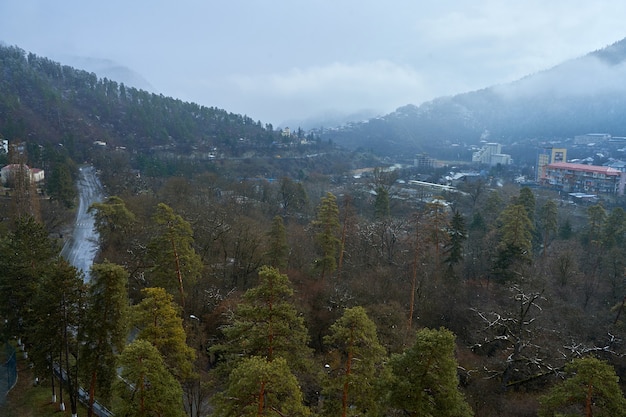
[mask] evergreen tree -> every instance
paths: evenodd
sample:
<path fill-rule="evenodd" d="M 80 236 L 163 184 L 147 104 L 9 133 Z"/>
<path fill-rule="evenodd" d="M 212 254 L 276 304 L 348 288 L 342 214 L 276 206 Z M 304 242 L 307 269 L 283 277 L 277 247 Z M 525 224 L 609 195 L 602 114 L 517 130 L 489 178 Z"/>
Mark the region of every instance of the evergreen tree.
<path fill-rule="evenodd" d="M 0 313 L 4 321 L 4 328 L 5 336 L 16 336 L 28 339 L 26 329 L 32 321 L 37 319 L 38 312 L 33 306 L 43 277 L 51 267 L 59 250 L 50 238 L 44 226 L 33 218 L 28 216 L 17 219 L 14 230 L 0 239 L 0 293 L 0 297 L 3 301 L 0 305 Z"/>
<path fill-rule="evenodd" d="M 532 233 L 534 229 L 533 225 L 528 217 L 526 206 L 515 204 L 506 207 L 503 211 L 499 219 L 501 225 L 500 230 L 500 241 L 497 250 L 497 256 L 494 267 L 494 272 L 500 277 L 505 279 L 510 277 L 510 270 L 513 265 L 521 265 L 530 263 L 532 259 Z"/>
<path fill-rule="evenodd" d="M 591 206 L 587 209 L 587 225 L 584 236 L 584 242 L 593 245 L 598 245 L 602 243 L 602 233 L 606 220 L 606 211 L 601 204 L 595 204 L 597 205 Z"/>
<path fill-rule="evenodd" d="M 603 227 L 602 236 L 603 246 L 608 249 L 615 247 L 620 247 L 623 245 L 626 234 L 626 211 L 620 207 L 615 207 L 606 218 Z"/>
<path fill-rule="evenodd" d="M 331 326 L 329 335 L 324 338 L 324 342 L 329 349 L 330 362 L 327 366 L 328 373 L 324 385 L 323 393 L 325 398 L 323 406 L 325 415 L 345 417 L 349 415 L 378 415 L 381 404 L 380 397 L 382 385 L 386 380 L 384 365 L 386 354 L 384 347 L 379 343 L 375 325 L 368 317 L 363 307 L 353 307 L 345 310 L 343 315 Z"/>
<path fill-rule="evenodd" d="M 118 364 L 121 369 L 121 373 L 114 385 L 114 391 L 119 396 L 119 400 L 115 402 L 113 410 L 116 416 L 137 417 L 157 416 L 162 417 L 184 417 L 184 410 L 182 401 L 183 395 L 182 389 L 179 383 L 168 370 L 159 351 L 149 342 L 145 340 L 136 340 L 124 349 L 119 358 Z"/>
<path fill-rule="evenodd" d="M 318 208 L 317 217 L 313 224 L 317 231 L 315 237 L 317 244 L 321 251 L 322 257 L 316 260 L 316 266 L 321 272 L 321 279 L 324 280 L 325 276 L 335 271 L 337 263 L 336 258 L 340 241 L 337 236 L 340 227 L 339 216 L 339 212 L 335 196 L 329 192 L 322 199 Z"/>
<path fill-rule="evenodd" d="M 556 234 L 558 226 L 558 209 L 556 204 L 553 200 L 549 200 L 541 207 L 539 215 L 539 220 L 541 228 L 541 232 L 543 233 L 543 255 L 545 256 L 547 248 L 550 238 Z"/>
<path fill-rule="evenodd" d="M 74 207 L 77 193 L 72 176 L 69 164 L 65 162 L 63 163 L 59 163 L 54 166 L 49 176 L 46 175 L 47 192 L 50 194 L 51 198 L 60 201 L 65 207 L 69 209 Z"/>
<path fill-rule="evenodd" d="M 105 201 L 92 204 L 87 211 L 94 216 L 95 227 L 100 238 L 101 245 L 105 247 L 110 246 L 119 246 L 124 244 L 129 238 L 133 225 L 136 220 L 135 215 L 126 206 L 125 202 L 120 197 L 114 196 L 109 196 Z"/>
<path fill-rule="evenodd" d="M 81 365 L 85 379 L 88 383 L 89 400 L 88 405 L 88 416 L 92 417 L 96 388 L 102 398 L 109 399 L 112 384 L 117 376 L 115 365 L 117 354 L 123 350 L 126 339 L 128 327 L 128 300 L 126 287 L 128 274 L 123 267 L 105 261 L 101 264 L 94 264 L 91 269 L 91 279 L 88 291 L 85 319 L 81 336 L 82 340 L 82 358 Z"/>
<path fill-rule="evenodd" d="M 179 312 L 179 308 L 173 301 L 173 297 L 162 288 L 147 288 L 141 291 L 145 298 L 138 304 L 132 307 L 132 322 L 140 329 L 136 339 L 146 340 L 156 347 L 163 357 L 168 368 L 179 381 L 193 376 L 193 365 L 195 358 L 195 351 L 186 344 L 186 335 Z"/>
<path fill-rule="evenodd" d="M 455 211 L 447 231 L 448 235 L 447 244 L 445 248 L 446 257 L 445 262 L 450 270 L 457 264 L 461 262 L 463 258 L 464 252 L 463 250 L 465 241 L 467 238 L 467 231 L 465 225 L 465 221 L 462 215 L 456 209 Z"/>
<path fill-rule="evenodd" d="M 72 414 L 76 415 L 78 395 L 77 366 L 80 362 L 77 350 L 78 344 L 77 338 L 82 332 L 83 319 L 82 315 L 84 304 L 84 288 L 82 275 L 63 258 L 58 258 L 48 269 L 43 277 L 40 288 L 34 301 L 36 319 L 30 330 L 34 342 L 32 356 L 35 368 L 40 372 L 53 374 L 53 365 L 64 371 L 64 376 L 61 380 L 61 386 L 66 388 L 69 395 Z M 63 398 L 61 390 L 60 403 L 64 406 Z"/>
<path fill-rule="evenodd" d="M 269 248 L 266 254 L 269 266 L 279 269 L 284 269 L 287 265 L 288 250 L 287 239 L 284 224 L 281 216 L 275 216 L 272 222 L 271 230 L 268 232 Z"/>
<path fill-rule="evenodd" d="M 390 361 L 392 377 L 389 387 L 389 402 L 392 407 L 406 415 L 411 416 L 468 417 L 473 416 L 473 412 L 458 389 L 457 362 L 454 356 L 455 345 L 453 333 L 446 329 L 442 328 L 438 330 L 422 329 L 417 332 L 416 340 L 413 346 L 400 354 L 393 355 Z"/>
<path fill-rule="evenodd" d="M 264 266 L 259 270 L 259 285 L 245 292 L 241 301 L 234 313 L 232 323 L 225 327 L 223 331 L 226 341 L 213 349 L 223 354 L 229 362 L 229 368 L 240 358 L 254 356 L 265 357 L 269 361 L 279 358 L 284 358 L 291 369 L 301 373 L 309 369 L 310 350 L 307 345 L 309 339 L 303 318 L 298 313 L 291 300 L 293 293 L 288 277 L 272 267 Z"/>
<path fill-rule="evenodd" d="M 157 228 L 157 234 L 148 245 L 148 257 L 151 267 L 148 274 L 148 279 L 151 286 L 164 288 L 169 291 L 174 292 L 178 289 L 180 305 L 185 309 L 185 286 L 193 286 L 201 273 L 203 265 L 200 257 L 193 248 L 193 233 L 190 224 L 174 212 L 172 208 L 163 203 L 159 203 L 154 218 Z"/>
<path fill-rule="evenodd" d="M 214 397 L 216 417 L 247 417 L 280 416 L 307 417 L 310 413 L 309 409 L 303 405 L 303 397 L 297 380 L 293 375 L 284 358 L 277 358 L 270 360 L 256 356 L 244 358 L 230 374 L 226 390 Z"/>
<path fill-rule="evenodd" d="M 532 191 L 529 187 L 524 187 L 520 189 L 518 197 L 514 198 L 512 204 L 517 205 L 522 205 L 525 209 L 528 217 L 532 223 L 534 222 L 536 207 L 536 200 L 534 195 Z"/>
<path fill-rule="evenodd" d="M 374 203 L 374 219 L 382 219 L 388 217 L 390 214 L 389 198 L 389 194 L 386 188 L 382 186 L 378 186 L 375 191 L 376 193 L 376 197 Z"/>
<path fill-rule="evenodd" d="M 619 379 L 610 365 L 594 357 L 587 357 L 574 360 L 565 366 L 565 370 L 568 375 L 567 379 L 552 388 L 549 393 L 540 398 L 539 417 L 547 417 L 581 415 L 588 417 L 621 417 L 626 416 L 626 400 L 618 383 Z"/>

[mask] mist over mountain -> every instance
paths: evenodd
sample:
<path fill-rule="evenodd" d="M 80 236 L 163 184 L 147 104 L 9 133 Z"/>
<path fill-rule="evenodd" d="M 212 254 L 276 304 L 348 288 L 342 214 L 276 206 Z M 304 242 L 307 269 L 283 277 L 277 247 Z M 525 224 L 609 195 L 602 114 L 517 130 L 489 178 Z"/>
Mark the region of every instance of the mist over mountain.
<path fill-rule="evenodd" d="M 106 78 L 139 89 L 151 92 L 155 92 L 155 88 L 140 74 L 135 71 L 112 60 L 89 57 L 76 56 L 72 55 L 60 57 L 60 61 L 72 67 L 95 73 L 100 78 Z"/>
<path fill-rule="evenodd" d="M 408 152 L 431 152 L 449 144 L 476 143 L 483 139 L 500 142 L 505 144 L 526 139 L 541 139 L 565 138 L 592 132 L 606 132 L 616 136 L 626 135 L 626 45 L 625 39 L 605 48 L 563 63 L 545 71 L 525 77 L 515 82 L 448 97 L 443 97 L 418 105 L 406 105 L 385 116 L 324 131 L 324 137 L 344 146 L 354 148 L 368 148 L 380 153 L 391 154 L 400 154 Z"/>

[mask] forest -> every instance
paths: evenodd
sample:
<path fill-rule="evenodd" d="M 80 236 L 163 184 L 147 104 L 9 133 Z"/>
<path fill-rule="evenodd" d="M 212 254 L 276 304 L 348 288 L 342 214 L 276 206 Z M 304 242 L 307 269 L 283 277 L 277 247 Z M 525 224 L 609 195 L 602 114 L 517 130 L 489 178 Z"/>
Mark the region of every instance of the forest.
<path fill-rule="evenodd" d="M 72 141 L 62 134 L 64 147 L 35 135 L 3 157 L 4 161 L 46 167 L 47 183 L 39 188 L 25 179 L 14 179 L 1 199 L 0 246 L 0 311 L 3 339 L 22 344 L 42 385 L 75 413 L 81 387 L 87 393 L 89 414 L 95 401 L 121 416 L 365 415 L 374 416 L 485 416 L 626 415 L 622 381 L 626 372 L 624 338 L 626 212 L 619 203 L 570 204 L 549 191 L 507 184 L 499 188 L 487 177 L 429 198 L 404 198 L 398 179 L 405 173 L 378 168 L 356 180 L 349 170 L 380 161 L 366 154 L 334 150 L 330 144 L 315 143 L 326 157 L 282 160 L 262 156 L 204 161 L 189 168 L 189 160 L 152 152 L 130 141 L 127 148 L 98 149 L 75 132 Z M 101 248 L 89 282 L 58 253 L 71 228 L 76 200 L 76 168 L 86 160 L 98 168 L 107 198 L 91 206 Z M 3 124 L 0 133 L 13 142 L 18 124 Z M 219 132 L 220 141 L 237 140 L 237 133 Z M 244 153 L 258 145 L 238 143 Z"/>

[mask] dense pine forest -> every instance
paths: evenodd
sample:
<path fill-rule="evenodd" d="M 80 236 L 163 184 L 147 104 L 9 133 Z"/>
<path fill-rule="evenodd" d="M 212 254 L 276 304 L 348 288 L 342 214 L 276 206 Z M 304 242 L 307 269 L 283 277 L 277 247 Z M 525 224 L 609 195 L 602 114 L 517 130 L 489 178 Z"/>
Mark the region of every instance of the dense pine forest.
<path fill-rule="evenodd" d="M 141 91 L 4 46 L 0 50 L 0 134 L 12 144 L 2 161 L 46 169 L 45 184 L 34 184 L 26 178 L 13 178 L 4 190 L 0 228 L 0 306 L 3 338 L 23 344 L 41 384 L 63 398 L 75 413 L 79 386 L 88 393 L 88 408 L 95 400 L 120 416 L 308 416 L 483 416 L 626 415 L 622 381 L 626 376 L 624 329 L 626 211 L 616 204 L 574 205 L 547 191 L 509 184 L 499 187 L 490 175 L 438 195 L 407 195 L 399 177 L 414 175 L 414 171 L 390 171 L 372 154 L 345 151 L 299 131 L 285 134 L 248 118 Z M 105 200 L 91 206 L 99 236 L 100 251 L 89 282 L 58 253 L 72 226 L 77 196 L 73 184 L 79 164 L 93 163 L 108 194 Z M 355 178 L 350 171 L 367 166 L 377 167 Z"/>

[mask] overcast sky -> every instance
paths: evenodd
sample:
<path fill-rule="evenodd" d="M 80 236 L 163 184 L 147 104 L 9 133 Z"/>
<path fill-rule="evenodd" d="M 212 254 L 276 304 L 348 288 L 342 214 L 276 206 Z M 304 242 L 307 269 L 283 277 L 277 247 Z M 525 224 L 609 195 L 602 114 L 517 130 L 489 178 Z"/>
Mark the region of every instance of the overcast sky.
<path fill-rule="evenodd" d="M 615 0 L 388 0 L 384 1 L 354 0 L 113 0 L 101 1 L 69 0 L 0 0 L 0 41 L 64 63 L 73 63 L 76 57 L 110 60 L 141 75 L 157 93 L 250 116 L 255 120 L 278 125 L 332 111 L 348 113 L 366 109 L 386 114 L 405 104 L 420 104 L 435 97 L 469 91 L 514 80 L 606 46 L 626 37 L 626 2 Z"/>

